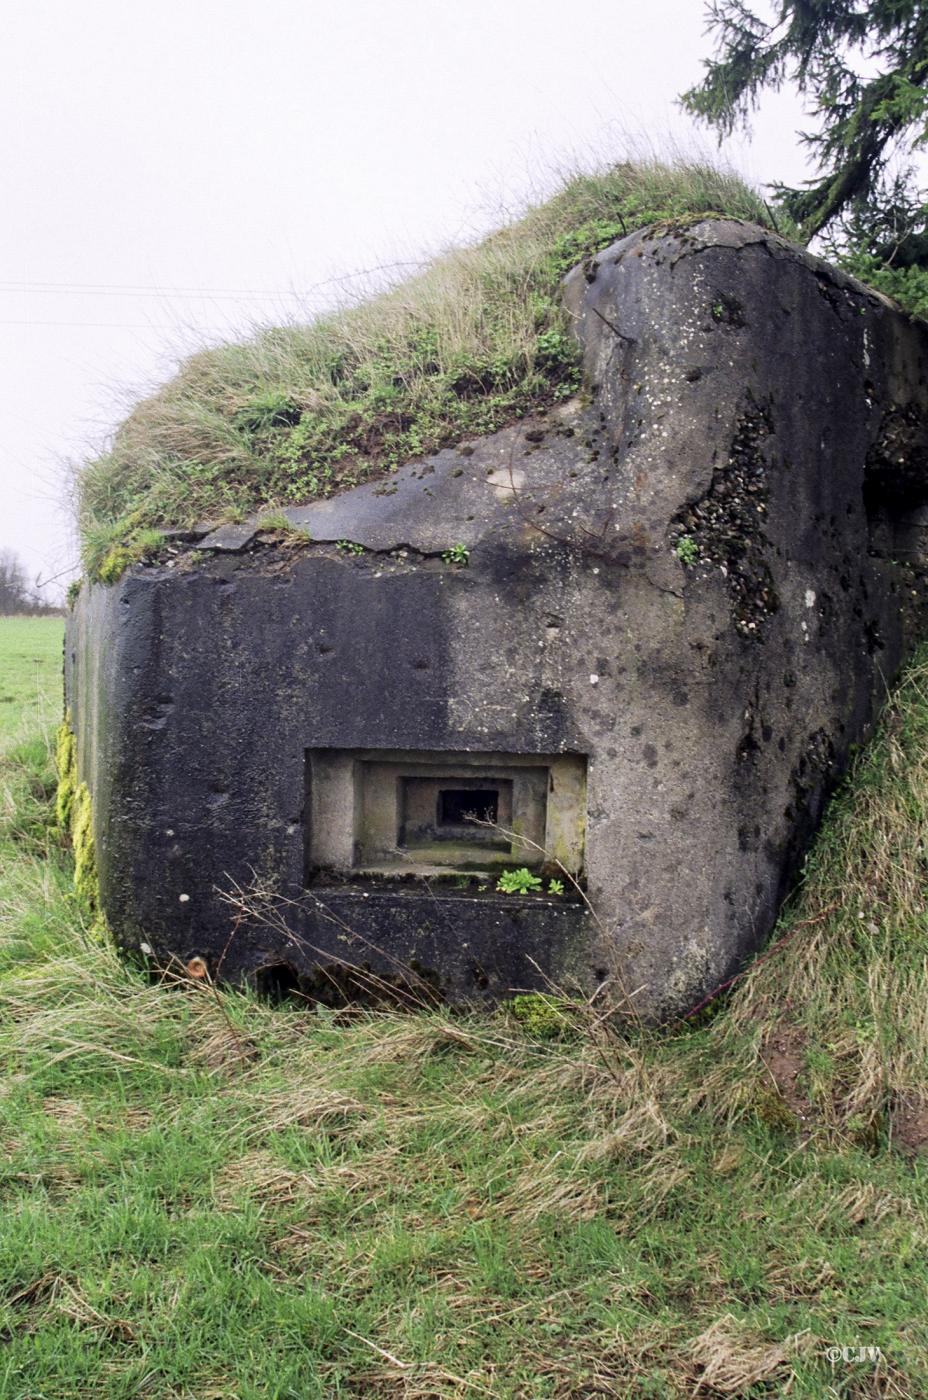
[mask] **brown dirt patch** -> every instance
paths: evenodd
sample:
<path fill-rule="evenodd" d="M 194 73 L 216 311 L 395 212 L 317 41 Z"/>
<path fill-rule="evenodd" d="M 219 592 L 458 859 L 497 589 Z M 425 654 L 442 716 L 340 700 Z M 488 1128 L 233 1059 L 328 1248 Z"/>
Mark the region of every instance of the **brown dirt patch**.
<path fill-rule="evenodd" d="M 904 1152 L 914 1155 L 928 1153 L 928 1100 L 920 1095 L 914 1093 L 899 1095 L 892 1113 L 891 1138 L 893 1145 Z"/>
<path fill-rule="evenodd" d="M 774 1030 L 768 1037 L 761 1052 L 761 1057 L 784 1103 L 802 1125 L 809 1125 L 815 1116 L 815 1108 L 799 1085 L 806 1067 L 805 1053 L 807 1041 L 806 1033 L 796 1026 L 782 1025 Z"/>

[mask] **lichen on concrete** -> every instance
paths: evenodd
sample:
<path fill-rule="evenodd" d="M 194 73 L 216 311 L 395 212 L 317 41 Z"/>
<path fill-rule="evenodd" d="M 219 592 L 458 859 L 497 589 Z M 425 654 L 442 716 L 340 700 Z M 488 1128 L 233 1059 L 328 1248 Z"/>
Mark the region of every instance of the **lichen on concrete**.
<path fill-rule="evenodd" d="M 77 892 L 93 911 L 99 903 L 99 889 L 93 821 L 93 804 L 87 783 L 80 783 L 75 792 L 73 801 L 71 831 L 74 859 L 74 885 Z"/>
<path fill-rule="evenodd" d="M 93 821 L 93 802 L 87 783 L 78 781 L 76 737 L 71 726 L 71 713 L 68 709 L 56 733 L 56 763 L 58 775 L 55 809 L 57 823 L 62 832 L 70 839 L 74 861 L 74 889 L 91 912 L 99 912 L 99 889 Z"/>
<path fill-rule="evenodd" d="M 71 726 L 70 712 L 67 711 L 56 732 L 55 758 L 58 777 L 55 808 L 56 822 L 61 831 L 70 834 L 72 809 L 77 783 L 77 766 L 76 739 Z"/>

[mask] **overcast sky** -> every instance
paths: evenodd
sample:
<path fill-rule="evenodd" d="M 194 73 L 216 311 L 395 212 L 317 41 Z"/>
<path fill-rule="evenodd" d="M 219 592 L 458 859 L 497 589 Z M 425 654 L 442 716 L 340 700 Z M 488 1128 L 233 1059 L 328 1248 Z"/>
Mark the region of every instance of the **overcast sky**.
<path fill-rule="evenodd" d="M 30 572 L 47 578 L 77 567 L 67 499 L 67 465 L 102 447 L 133 399 L 168 376 L 177 359 L 204 343 L 243 334 L 254 324 L 310 315 L 346 292 L 354 273 L 476 237 L 548 189 L 571 162 L 621 158 L 629 147 L 714 151 L 714 142 L 675 106 L 678 94 L 697 79 L 707 49 L 701 0 L 593 0 L 574 6 L 542 0 L 432 0 L 262 0 L 160 0 L 144 7 L 118 0 L 28 0 L 6 10 L 0 68 L 0 129 L 5 135 L 0 275 L 0 545 L 19 550 Z M 756 182 L 802 179 L 804 171 L 794 132 L 802 117 L 794 98 L 783 95 L 764 106 L 750 140 L 728 143 L 722 156 Z"/>

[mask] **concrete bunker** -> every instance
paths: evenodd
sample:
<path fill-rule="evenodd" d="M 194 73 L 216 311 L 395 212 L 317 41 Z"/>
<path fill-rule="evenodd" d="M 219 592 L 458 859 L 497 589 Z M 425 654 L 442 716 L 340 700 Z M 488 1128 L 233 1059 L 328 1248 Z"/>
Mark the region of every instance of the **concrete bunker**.
<path fill-rule="evenodd" d="M 890 680 L 924 626 L 928 331 L 873 292 L 761 228 L 731 220 L 709 220 L 624 238 L 567 277 L 563 297 L 583 354 L 584 392 L 501 429 L 402 466 L 389 477 L 284 512 L 293 536 L 252 521 L 177 533 L 161 558 L 132 565 L 117 582 L 83 587 L 67 626 L 66 683 L 81 778 L 92 792 L 101 905 L 119 939 L 160 959 L 203 957 L 213 976 L 254 979 L 274 995 L 353 996 L 373 984 L 469 1003 L 557 985 L 590 991 L 608 982 L 652 1018 L 683 1012 L 738 968 L 768 933 L 830 791 L 869 728 Z M 521 866 L 540 877 L 540 891 L 510 896 L 496 888 L 500 871 Z M 549 891 L 548 874 L 575 876 L 588 899 Z M 231 915 L 228 890 L 257 892 Z"/>

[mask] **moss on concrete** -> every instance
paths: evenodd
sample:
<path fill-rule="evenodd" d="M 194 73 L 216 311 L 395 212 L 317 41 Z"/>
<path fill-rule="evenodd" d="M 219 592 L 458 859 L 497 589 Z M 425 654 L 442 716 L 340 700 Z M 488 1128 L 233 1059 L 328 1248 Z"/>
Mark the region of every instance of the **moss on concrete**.
<path fill-rule="evenodd" d="M 91 796 L 86 783 L 80 783 L 75 792 L 72 807 L 71 836 L 75 863 L 74 880 L 75 889 L 91 909 L 97 909 L 99 893 L 93 823 L 93 809 Z"/>
<path fill-rule="evenodd" d="M 77 893 L 92 911 L 98 911 L 99 894 L 93 822 L 93 803 L 87 784 L 78 780 L 76 737 L 71 726 L 71 712 L 67 712 L 56 734 L 56 761 L 58 780 L 55 808 L 56 823 L 64 834 L 71 840 L 74 858 L 74 886 Z"/>
<path fill-rule="evenodd" d="M 58 783 L 56 794 L 55 815 L 57 824 L 63 832 L 70 834 L 72 807 L 77 784 L 76 741 L 71 725 L 70 712 L 66 712 L 65 716 L 56 733 L 55 755 Z"/>
<path fill-rule="evenodd" d="M 91 577 L 100 582 L 108 584 L 115 583 L 131 565 L 156 556 L 164 543 L 164 535 L 158 530 L 146 528 L 137 530 L 130 535 L 125 543 L 112 546 L 97 564 L 91 567 Z"/>

